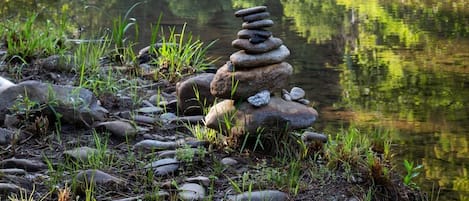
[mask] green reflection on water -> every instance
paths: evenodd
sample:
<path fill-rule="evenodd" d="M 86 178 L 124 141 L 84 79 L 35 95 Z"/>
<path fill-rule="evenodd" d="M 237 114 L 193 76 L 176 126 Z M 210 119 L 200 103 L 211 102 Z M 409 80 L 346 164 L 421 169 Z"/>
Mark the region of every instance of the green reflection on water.
<path fill-rule="evenodd" d="M 425 172 L 420 182 L 429 191 L 432 180 L 442 187 L 445 198 L 441 200 L 469 200 L 469 177 L 468 173 L 469 155 L 469 105 L 469 8 L 466 0 L 414 0 L 410 1 L 392 0 L 244 0 L 217 0 L 213 1 L 167 0 L 163 1 L 149 0 L 146 6 L 136 8 L 135 13 L 143 18 L 136 18 L 142 29 L 149 28 L 162 11 L 164 20 L 178 23 L 189 19 L 199 26 L 189 28 L 204 34 L 213 35 L 212 26 L 227 33 L 216 33 L 228 40 L 218 42 L 227 45 L 222 51 L 235 52 L 229 45 L 240 27 L 240 20 L 233 17 L 232 12 L 238 8 L 264 4 L 268 5 L 273 18 L 280 19 L 272 29 L 275 35 L 279 33 L 293 53 L 291 62 L 303 79 L 302 83 L 314 85 L 308 76 L 320 74 L 308 74 L 313 66 L 326 66 L 328 57 L 344 57 L 343 62 L 332 67 L 340 71 L 339 75 L 332 73 L 326 75 L 338 76 L 324 79 L 326 81 L 337 82 L 333 87 L 339 86 L 343 93 L 333 94 L 341 98 L 327 104 L 339 107 L 344 107 L 354 112 L 350 119 L 363 126 L 383 126 L 396 129 L 392 137 L 396 142 L 397 164 L 404 159 L 409 159 L 425 165 Z M 40 11 L 44 19 L 59 20 L 65 12 L 67 17 L 78 26 L 93 30 L 109 27 L 112 17 L 123 12 L 137 1 L 76 1 L 54 0 L 21 1 L 6 0 L 0 7 L 0 17 L 7 18 L 30 10 Z M 327 51 L 327 56 L 317 57 L 322 52 L 313 50 L 327 46 L 335 51 Z M 85 9 L 85 5 L 92 5 L 100 9 Z M 320 88 L 329 91 L 338 91 L 334 88 Z M 310 59 L 319 57 L 320 61 Z M 309 94 L 318 94 L 311 90 Z M 215 23 L 229 24 L 224 26 Z"/>

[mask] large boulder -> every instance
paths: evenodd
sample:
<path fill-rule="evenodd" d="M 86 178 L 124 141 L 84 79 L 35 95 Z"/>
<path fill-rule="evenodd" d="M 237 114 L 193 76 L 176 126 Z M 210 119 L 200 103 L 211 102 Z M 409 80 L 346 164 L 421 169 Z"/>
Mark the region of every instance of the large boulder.
<path fill-rule="evenodd" d="M 23 99 L 27 97 L 29 100 L 39 105 L 46 105 L 52 108 L 56 112 L 60 114 L 62 120 L 73 124 L 90 125 L 95 121 L 104 121 L 108 111 L 99 105 L 96 98 L 91 91 L 81 88 L 48 84 L 37 81 L 26 81 L 15 85 L 12 85 L 0 92 L 0 121 L 3 125 L 5 119 L 5 115 L 11 112 L 11 108 L 16 104 L 18 99 L 22 97 Z"/>
<path fill-rule="evenodd" d="M 215 97 L 211 94 L 210 89 L 210 84 L 214 77 L 214 74 L 210 73 L 203 73 L 198 75 L 177 83 L 176 86 L 176 94 L 180 111 L 185 115 L 199 115 L 203 114 L 203 108 L 213 104 Z"/>
<path fill-rule="evenodd" d="M 254 95 L 261 91 L 266 90 L 271 91 L 269 92 L 279 91 L 288 85 L 288 77 L 292 74 L 293 70 L 292 66 L 285 62 L 261 67 L 234 71 L 233 70 L 229 63 L 226 64 L 217 71 L 211 83 L 211 92 L 214 96 L 226 99 L 242 100 Z"/>
<path fill-rule="evenodd" d="M 278 97 L 272 97 L 266 106 L 256 107 L 247 102 L 242 102 L 238 105 L 232 100 L 225 100 L 213 106 L 205 118 L 205 123 L 207 127 L 219 130 L 221 127 L 221 131 L 225 133 L 230 133 L 234 135 L 241 135 L 245 133 L 255 133 L 261 129 L 265 132 L 283 130 L 292 130 L 306 128 L 312 125 L 319 115 L 316 110 L 312 108 L 296 102 L 286 101 Z M 226 123 L 230 124 L 232 128 L 227 129 Z M 230 120 L 229 123 L 225 121 Z"/>

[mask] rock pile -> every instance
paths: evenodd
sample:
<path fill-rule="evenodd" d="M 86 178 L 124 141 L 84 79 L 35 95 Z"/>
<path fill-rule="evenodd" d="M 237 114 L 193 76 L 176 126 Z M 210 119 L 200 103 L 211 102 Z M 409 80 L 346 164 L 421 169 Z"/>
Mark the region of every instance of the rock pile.
<path fill-rule="evenodd" d="M 297 101 L 303 98 L 304 94 L 289 93 L 289 95 L 297 96 L 294 103 L 291 96 L 289 100 L 285 100 L 279 97 L 270 97 L 274 93 L 280 91 L 288 86 L 289 78 L 293 70 L 292 66 L 284 60 L 291 54 L 281 39 L 275 37 L 266 28 L 273 26 L 274 22 L 269 19 L 269 14 L 266 6 L 259 6 L 236 11 L 235 16 L 243 19 L 242 29 L 237 34 L 238 38 L 232 42 L 232 46 L 240 50 L 232 54 L 229 61 L 218 70 L 213 79 L 210 86 L 211 93 L 216 97 L 229 100 L 223 101 L 212 107 L 205 118 L 206 127 L 220 129 L 226 133 L 237 135 L 245 133 L 254 133 L 260 129 L 269 129 L 282 130 L 286 128 L 297 129 L 308 127 L 317 119 L 317 112 L 312 108 L 300 103 L 308 103 L 304 101 Z M 231 119 L 231 126 L 219 126 L 226 124 L 226 118 Z"/>

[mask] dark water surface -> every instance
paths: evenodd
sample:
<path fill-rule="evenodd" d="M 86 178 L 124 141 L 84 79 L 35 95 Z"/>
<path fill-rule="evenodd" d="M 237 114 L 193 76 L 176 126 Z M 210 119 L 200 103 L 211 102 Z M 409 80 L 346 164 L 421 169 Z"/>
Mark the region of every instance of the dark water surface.
<path fill-rule="evenodd" d="M 149 43 L 151 34 L 150 27 L 156 23 L 159 15 L 163 13 L 162 25 L 180 28 L 187 22 L 187 29 L 207 43 L 215 39 L 219 40 L 211 50 L 210 55 L 220 58 L 218 65 L 223 64 L 236 49 L 231 47 L 231 41 L 235 39 L 237 31 L 241 29 L 241 20 L 234 17 L 233 12 L 240 8 L 267 4 L 275 24 L 271 29 L 276 37 L 281 38 L 292 53 L 288 60 L 296 69 L 290 85 L 305 88 L 309 99 L 313 101 L 320 114 L 320 121 L 314 126 L 317 130 L 332 133 L 343 125 L 352 123 L 360 127 L 383 127 L 392 130 L 394 159 L 399 167 L 405 159 L 424 165 L 424 170 L 416 181 L 425 191 L 440 188 L 440 200 L 469 200 L 469 8 L 467 0 L 416 0 L 412 1 L 390 0 L 250 0 L 150 0 L 134 9 L 130 16 L 136 18 L 139 25 L 138 43 L 135 47 L 143 47 Z M 98 1 L 76 1 L 54 0 L 18 1 L 0 2 L 0 17 L 7 18 L 23 12 L 34 10 L 42 12 L 46 19 L 59 19 L 63 13 L 84 29 L 84 35 L 112 26 L 112 19 L 123 13 L 137 1 L 120 0 Z"/>

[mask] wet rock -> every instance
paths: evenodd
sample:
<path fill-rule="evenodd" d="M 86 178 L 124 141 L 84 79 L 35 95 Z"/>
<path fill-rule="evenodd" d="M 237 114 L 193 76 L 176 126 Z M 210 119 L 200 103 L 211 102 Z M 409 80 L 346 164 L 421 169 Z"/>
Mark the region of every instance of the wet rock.
<path fill-rule="evenodd" d="M 23 169 L 15 168 L 9 168 L 7 169 L 0 169 L 0 175 L 7 175 L 5 174 L 12 175 L 25 175 L 26 173 L 27 172 Z"/>
<path fill-rule="evenodd" d="M 0 145 L 6 145 L 11 144 L 12 141 L 15 137 L 15 131 L 10 130 L 8 129 L 0 128 Z"/>
<path fill-rule="evenodd" d="M 221 130 L 226 133 L 228 132 L 237 135 L 245 133 L 256 133 L 259 128 L 263 128 L 266 131 L 272 130 L 272 131 L 288 129 L 299 129 L 306 128 L 312 125 L 317 118 L 318 114 L 313 108 L 294 102 L 289 102 L 277 97 L 272 97 L 269 103 L 265 106 L 257 108 L 245 102 L 240 104 L 235 107 L 232 100 L 225 100 L 212 107 L 206 116 L 205 121 L 207 127 L 215 129 L 220 129 L 219 125 L 222 125 Z M 224 126 L 224 117 L 227 115 L 235 115 L 230 125 L 234 125 L 229 132 Z"/>
<path fill-rule="evenodd" d="M 233 201 L 285 201 L 289 200 L 289 196 L 285 193 L 280 191 L 274 190 L 263 190 L 265 191 L 260 191 L 246 192 L 234 196 L 230 196 L 228 200 Z"/>
<path fill-rule="evenodd" d="M 179 146 L 178 145 L 176 142 L 167 142 L 155 140 L 144 140 L 139 142 L 134 145 L 134 149 L 139 150 L 145 149 L 148 150 L 162 150 L 175 149 Z"/>
<path fill-rule="evenodd" d="M 198 176 L 196 177 L 186 178 L 185 181 L 191 183 L 197 183 L 201 184 L 206 187 L 210 185 L 210 179 L 208 177 L 202 176 Z"/>
<path fill-rule="evenodd" d="M 46 164 L 45 164 L 41 161 L 27 159 L 23 159 L 12 158 L 8 159 L 5 159 L 1 161 L 0 162 L 0 168 L 18 168 L 33 172 L 42 170 L 47 168 Z"/>
<path fill-rule="evenodd" d="M 288 85 L 288 77 L 292 74 L 293 70 L 292 66 L 285 62 L 282 63 L 270 65 L 262 67 L 248 69 L 240 71 L 231 72 L 226 64 L 218 70 L 211 84 L 211 93 L 215 96 L 220 98 L 240 100 L 254 95 L 260 91 L 265 90 L 272 92 L 279 90 Z M 232 97 L 232 89 L 235 84 L 237 85 Z"/>
<path fill-rule="evenodd" d="M 282 45 L 280 47 L 274 50 L 265 53 L 255 54 L 247 54 L 246 51 L 242 50 L 236 52 L 230 56 L 230 60 L 236 69 L 243 68 L 249 68 L 265 66 L 273 64 L 275 64 L 283 62 L 290 54 L 290 52 L 286 46 Z"/>
<path fill-rule="evenodd" d="M 11 193 L 17 194 L 24 189 L 19 186 L 15 185 L 16 184 L 6 183 L 0 183 L 0 195 L 3 194 L 7 195 Z"/>
<path fill-rule="evenodd" d="M 210 84 L 214 77 L 214 74 L 210 73 L 203 73 L 198 75 L 177 83 L 176 86 L 176 92 L 179 105 L 180 109 L 184 115 L 199 115 L 203 114 L 203 110 L 205 106 L 211 105 L 215 101 L 215 97 L 210 93 Z"/>
<path fill-rule="evenodd" d="M 113 121 L 105 122 L 100 122 L 95 124 L 94 127 L 103 127 L 107 130 L 111 132 L 113 136 L 123 139 L 132 138 L 138 133 L 138 131 L 133 125 L 128 122 L 124 121 L 117 120 Z"/>
<path fill-rule="evenodd" d="M 260 107 L 268 104 L 270 100 L 270 92 L 267 90 L 263 90 L 255 95 L 248 98 L 247 101 L 252 105 L 258 107 Z"/>
<path fill-rule="evenodd" d="M 181 199 L 187 201 L 194 201 L 203 200 L 205 197 L 205 191 L 204 187 L 198 184 L 192 183 L 185 183 L 178 189 L 180 192 L 178 194 L 180 198 Z"/>
<path fill-rule="evenodd" d="M 307 131 L 302 134 L 301 139 L 305 142 L 320 141 L 318 142 L 326 143 L 328 141 L 328 137 L 326 135 L 319 133 L 312 132 L 308 131 Z"/>
<path fill-rule="evenodd" d="M 268 9 L 267 8 L 266 6 L 255 6 L 257 7 L 253 7 L 239 10 L 235 12 L 235 17 L 242 17 L 248 15 L 254 14 L 257 13 L 264 12 Z"/>
<path fill-rule="evenodd" d="M 78 182 L 83 183 L 92 183 L 99 186 L 116 186 L 121 185 L 125 183 L 125 180 L 122 179 L 111 175 L 100 170 L 93 169 L 89 169 L 87 170 L 81 171 L 77 174 L 76 179 Z"/>
<path fill-rule="evenodd" d="M 265 39 L 260 43 L 256 43 L 254 44 L 250 41 L 247 39 L 237 39 L 232 42 L 232 46 L 238 49 L 245 50 L 245 53 L 250 54 L 256 54 L 265 53 L 279 48 L 283 43 L 284 42 L 280 39 L 275 37 L 271 37 L 267 39 Z"/>
<path fill-rule="evenodd" d="M 66 86 L 53 85 L 36 81 L 26 81 L 9 87 L 0 93 L 0 122 L 4 122 L 5 114 L 9 113 L 9 108 L 16 103 L 17 97 L 23 97 L 27 95 L 30 100 L 35 102 L 40 105 L 46 104 L 54 102 L 54 111 L 62 115 L 61 120 L 74 124 L 90 125 L 95 121 L 103 121 L 107 115 L 108 111 L 100 106 L 99 106 L 96 98 L 91 91 L 86 89 Z"/>
<path fill-rule="evenodd" d="M 246 22 L 250 22 L 266 19 L 270 17 L 270 13 L 268 12 L 258 12 L 260 13 L 256 13 L 248 15 L 242 17 L 242 20 Z"/>
<path fill-rule="evenodd" d="M 242 28 L 245 29 L 261 29 L 273 26 L 274 24 L 275 23 L 271 20 L 269 19 L 265 19 L 263 20 L 256 21 L 250 22 L 245 22 L 242 24 Z"/>
<path fill-rule="evenodd" d="M 266 30 L 258 29 L 260 30 L 245 29 L 241 29 L 237 34 L 238 38 L 243 39 L 249 39 L 257 36 L 262 38 L 267 39 L 272 36 L 272 32 Z"/>
<path fill-rule="evenodd" d="M 238 164 L 238 161 L 230 157 L 226 157 L 222 159 L 221 162 L 223 165 L 229 166 L 233 166 Z"/>
<path fill-rule="evenodd" d="M 305 91 L 301 88 L 297 87 L 293 87 L 290 92 L 291 93 L 289 93 L 292 99 L 293 100 L 295 101 L 300 99 L 304 97 L 305 95 Z"/>
<path fill-rule="evenodd" d="M 170 174 L 173 174 L 179 167 L 179 161 L 173 158 L 166 158 L 155 161 L 143 167 L 146 169 L 150 169 L 154 171 L 155 176 L 162 176 Z"/>
<path fill-rule="evenodd" d="M 84 146 L 85 147 L 80 147 L 70 150 L 64 151 L 64 155 L 73 158 L 73 159 L 85 162 L 88 161 L 89 158 L 99 153 L 97 149 Z"/>

